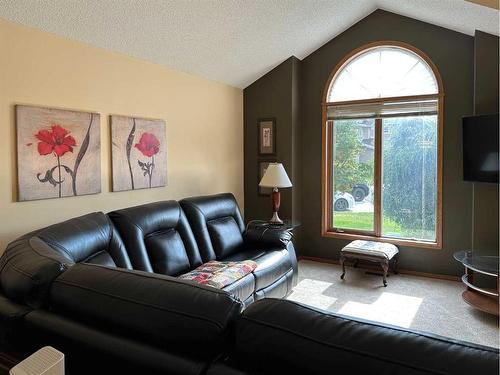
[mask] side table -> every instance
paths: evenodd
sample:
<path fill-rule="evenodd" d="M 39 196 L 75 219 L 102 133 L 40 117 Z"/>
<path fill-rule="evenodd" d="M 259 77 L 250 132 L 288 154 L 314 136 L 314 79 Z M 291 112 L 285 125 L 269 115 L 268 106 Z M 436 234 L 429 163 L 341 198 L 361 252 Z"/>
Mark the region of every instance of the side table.
<path fill-rule="evenodd" d="M 477 255 L 470 251 L 459 251 L 454 254 L 454 259 L 461 263 L 465 268 L 465 273 L 462 277 L 462 282 L 466 285 L 467 289 L 462 294 L 464 301 L 476 308 L 487 313 L 498 316 L 499 312 L 499 256 L 489 256 Z M 485 289 L 474 285 L 474 274 L 475 272 L 496 278 L 496 290 Z"/>
<path fill-rule="evenodd" d="M 301 225 L 301 222 L 294 220 L 283 220 L 283 224 L 278 224 L 270 223 L 269 221 L 261 220 L 252 220 L 247 223 L 247 228 L 254 227 L 263 227 L 268 228 L 281 229 L 286 230 L 291 232 L 295 229 Z"/>

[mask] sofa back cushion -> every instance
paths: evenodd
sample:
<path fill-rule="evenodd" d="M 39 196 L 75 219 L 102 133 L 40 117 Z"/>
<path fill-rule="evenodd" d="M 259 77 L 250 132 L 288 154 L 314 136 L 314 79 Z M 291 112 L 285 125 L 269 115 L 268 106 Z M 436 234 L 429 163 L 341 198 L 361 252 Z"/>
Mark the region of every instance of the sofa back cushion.
<path fill-rule="evenodd" d="M 117 233 L 113 231 L 113 227 L 108 217 L 101 212 L 96 212 L 59 223 L 40 230 L 36 236 L 61 255 L 66 257 L 74 263 L 86 262 L 111 266 L 117 266 L 125 268 L 130 268 L 130 262 L 126 253 L 121 245 L 121 239 Z"/>
<path fill-rule="evenodd" d="M 124 241 L 133 269 L 138 270 L 174 276 L 184 273 L 199 266 L 202 262 L 198 248 L 192 232 L 185 215 L 178 203 L 174 201 L 164 201 L 118 210 L 108 214 Z"/>
<path fill-rule="evenodd" d="M 243 220 L 237 203 L 233 195 L 228 193 L 206 196 L 187 198 L 179 201 L 188 219 L 194 234 L 198 243 L 203 262 L 207 262 L 211 260 L 220 260 L 242 249 L 243 243 L 243 235 L 245 228 Z"/>
<path fill-rule="evenodd" d="M 248 366 L 245 370 L 253 374 L 297 373 L 304 374 L 320 374 L 334 368 L 336 373 L 369 374 L 410 374 L 414 375 L 435 374 L 498 374 L 499 349 L 485 347 L 430 334 L 358 319 L 353 319 L 319 310 L 313 307 L 290 301 L 270 298 L 255 302 L 246 309 L 235 326 L 233 350 L 229 357 L 236 367 Z M 250 355 L 260 359 L 257 361 L 244 361 Z"/>
<path fill-rule="evenodd" d="M 63 272 L 67 267 L 79 262 L 86 262 L 126 268 L 131 268 L 129 259 L 122 245 L 122 241 L 114 231 L 109 219 L 102 212 L 96 212 L 62 222 L 27 234 L 9 244 L 0 261 L 0 279 L 4 293 L 10 298 L 27 304 L 33 307 L 38 307 L 42 305 L 48 289 L 53 279 Z"/>
<path fill-rule="evenodd" d="M 238 225 L 232 216 L 228 216 L 211 220 L 207 222 L 207 227 L 214 251 L 216 255 L 217 259 L 225 258 L 239 249 L 243 243 L 243 238 Z"/>
<path fill-rule="evenodd" d="M 192 357 L 210 357 L 225 350 L 229 339 L 229 328 L 239 315 L 243 305 L 236 298 L 223 291 L 180 280 L 172 277 L 138 271 L 133 271 L 88 264 L 77 264 L 70 268 L 53 282 L 49 297 L 50 308 L 53 312 L 113 334 L 123 335 L 130 339 L 146 342 L 167 351 L 188 354 Z"/>

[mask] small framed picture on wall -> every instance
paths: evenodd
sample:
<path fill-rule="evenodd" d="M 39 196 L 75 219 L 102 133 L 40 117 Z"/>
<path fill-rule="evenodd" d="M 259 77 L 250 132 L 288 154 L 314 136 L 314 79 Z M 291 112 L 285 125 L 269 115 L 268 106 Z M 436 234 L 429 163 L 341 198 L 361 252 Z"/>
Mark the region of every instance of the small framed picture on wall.
<path fill-rule="evenodd" d="M 259 120 L 258 125 L 258 135 L 259 155 L 276 155 L 276 122 L 274 118 L 269 119 L 263 119 Z"/>
<path fill-rule="evenodd" d="M 259 184 L 266 171 L 269 164 L 270 163 L 276 162 L 276 160 L 266 160 L 264 161 L 259 161 L 258 164 L 258 182 Z M 268 196 L 272 193 L 272 188 L 266 188 L 258 186 L 258 191 L 259 195 L 263 195 Z"/>

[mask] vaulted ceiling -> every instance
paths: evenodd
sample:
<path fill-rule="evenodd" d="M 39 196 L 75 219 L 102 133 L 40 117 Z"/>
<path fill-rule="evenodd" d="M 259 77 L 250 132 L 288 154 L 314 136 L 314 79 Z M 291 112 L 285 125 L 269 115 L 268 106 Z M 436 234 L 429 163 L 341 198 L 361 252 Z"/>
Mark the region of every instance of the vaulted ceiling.
<path fill-rule="evenodd" d="M 461 0 L 204 0 L 88 0 L 84 1 L 64 0 L 0 0 L 0 17 L 38 29 L 145 60 L 237 87 L 243 88 L 292 55 L 301 59 L 378 8 L 390 11 L 471 35 L 476 29 L 497 35 L 499 31 L 499 13 L 496 9 Z"/>

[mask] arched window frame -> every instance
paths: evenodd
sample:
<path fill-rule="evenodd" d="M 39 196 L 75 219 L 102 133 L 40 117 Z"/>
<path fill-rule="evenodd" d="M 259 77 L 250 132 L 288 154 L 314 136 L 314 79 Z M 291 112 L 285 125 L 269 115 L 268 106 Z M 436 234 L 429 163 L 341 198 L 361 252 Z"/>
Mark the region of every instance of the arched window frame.
<path fill-rule="evenodd" d="M 335 66 L 328 79 L 325 86 L 322 99 L 322 207 L 321 230 L 322 236 L 347 240 L 363 239 L 368 240 L 381 240 L 398 245 L 421 248 L 442 249 L 442 173 L 443 151 L 443 123 L 444 91 L 441 76 L 436 66 L 426 54 L 417 48 L 407 43 L 396 41 L 380 41 L 364 45 L 350 52 Z M 381 167 L 382 131 L 380 126 L 376 126 L 375 177 L 375 185 L 379 187 L 375 192 L 374 221 L 376 235 L 368 235 L 359 233 L 342 231 L 336 231 L 331 224 L 333 212 L 333 185 L 332 138 L 327 119 L 327 111 L 329 106 L 341 104 L 352 104 L 390 101 L 408 99 L 429 99 L 434 98 L 438 100 L 437 124 L 437 179 L 436 202 L 436 242 L 385 237 L 381 236 L 381 190 L 380 185 Z M 431 69 L 436 79 L 438 90 L 437 94 L 377 98 L 356 100 L 341 102 L 327 102 L 330 87 L 342 70 L 355 58 L 368 51 L 380 47 L 397 47 L 413 53 L 426 62 Z"/>

